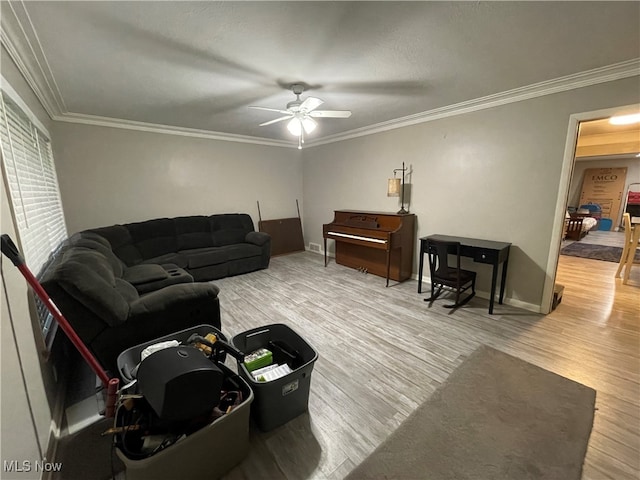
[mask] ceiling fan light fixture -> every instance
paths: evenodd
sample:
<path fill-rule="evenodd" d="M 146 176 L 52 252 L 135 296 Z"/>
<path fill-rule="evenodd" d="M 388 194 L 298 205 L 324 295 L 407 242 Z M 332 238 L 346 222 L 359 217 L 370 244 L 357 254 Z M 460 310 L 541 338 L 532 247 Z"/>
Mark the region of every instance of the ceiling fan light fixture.
<path fill-rule="evenodd" d="M 318 123 L 314 117 L 341 118 L 347 118 L 351 116 L 351 111 L 345 110 L 315 110 L 325 102 L 317 97 L 308 97 L 304 100 L 300 100 L 300 96 L 304 91 L 304 85 L 300 84 L 294 84 L 290 86 L 292 91 L 296 96 L 296 100 L 288 102 L 285 110 L 281 110 L 276 108 L 256 106 L 249 106 L 249 108 L 279 113 L 285 115 L 280 117 L 260 123 L 259 126 L 266 126 L 283 121 L 287 121 L 287 129 L 293 136 L 298 137 L 298 149 L 302 149 L 302 144 L 305 143 L 304 136 L 312 133 L 317 129 Z"/>
<path fill-rule="evenodd" d="M 291 121 L 287 124 L 287 128 L 292 135 L 296 136 L 300 136 L 300 135 L 302 131 L 302 123 L 299 118 L 295 117 L 291 119 Z"/>
<path fill-rule="evenodd" d="M 312 133 L 316 128 L 317 126 L 317 122 L 313 119 L 309 117 L 304 117 L 301 122 L 305 132 L 308 134 Z"/>

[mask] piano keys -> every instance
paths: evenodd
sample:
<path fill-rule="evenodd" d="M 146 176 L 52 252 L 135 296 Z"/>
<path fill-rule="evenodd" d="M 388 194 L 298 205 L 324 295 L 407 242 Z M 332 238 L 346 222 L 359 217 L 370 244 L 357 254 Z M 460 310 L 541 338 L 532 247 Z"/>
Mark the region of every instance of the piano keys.
<path fill-rule="evenodd" d="M 410 278 L 412 273 L 415 238 L 415 214 L 402 214 L 345 210 L 335 210 L 333 222 L 323 225 L 325 268 L 327 264 L 327 239 L 335 240 L 335 259 L 338 264 L 354 268 L 386 278 L 387 287 L 390 279 L 400 282 Z"/>

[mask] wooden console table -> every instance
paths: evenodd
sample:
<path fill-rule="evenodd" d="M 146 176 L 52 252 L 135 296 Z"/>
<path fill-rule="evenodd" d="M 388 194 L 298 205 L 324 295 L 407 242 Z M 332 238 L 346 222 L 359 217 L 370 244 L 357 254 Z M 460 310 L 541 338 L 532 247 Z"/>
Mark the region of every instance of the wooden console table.
<path fill-rule="evenodd" d="M 460 256 L 471 258 L 478 263 L 489 264 L 493 266 L 489 310 L 489 314 L 493 314 L 495 296 L 497 283 L 498 268 L 502 263 L 502 270 L 499 300 L 499 304 L 503 303 L 504 294 L 510 247 L 511 243 L 493 241 L 471 238 L 443 235 L 438 234 L 420 238 L 420 255 L 418 281 L 418 293 L 422 293 L 422 279 L 424 258 L 424 254 L 427 253 L 427 239 L 460 243 Z"/>

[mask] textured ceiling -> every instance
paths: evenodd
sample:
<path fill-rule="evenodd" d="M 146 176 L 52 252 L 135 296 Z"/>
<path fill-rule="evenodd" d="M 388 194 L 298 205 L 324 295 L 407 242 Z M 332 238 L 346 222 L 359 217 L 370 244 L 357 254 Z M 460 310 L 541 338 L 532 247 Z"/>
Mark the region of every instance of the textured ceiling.
<path fill-rule="evenodd" d="M 294 96 L 286 87 L 298 81 L 310 86 L 309 94 L 325 100 L 321 109 L 347 109 L 354 112 L 350 119 L 321 119 L 314 139 L 366 129 L 380 124 L 542 82 L 640 58 L 640 2 L 150 2 L 84 2 L 3 2 L 3 29 L 15 18 L 32 32 L 29 48 L 37 53 L 38 65 L 47 81 L 46 95 L 56 99 L 59 116 L 91 116 L 277 140 L 291 140 L 283 122 L 259 128 L 258 124 L 274 118 L 279 114 L 249 109 L 250 104 L 282 109 Z"/>

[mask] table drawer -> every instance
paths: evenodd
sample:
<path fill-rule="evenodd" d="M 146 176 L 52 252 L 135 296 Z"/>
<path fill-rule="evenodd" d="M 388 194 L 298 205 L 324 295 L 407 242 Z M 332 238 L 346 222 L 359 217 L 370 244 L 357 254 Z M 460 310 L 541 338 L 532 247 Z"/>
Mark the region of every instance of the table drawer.
<path fill-rule="evenodd" d="M 493 264 L 497 262 L 499 252 L 495 250 L 483 249 L 480 248 L 475 250 L 473 258 L 475 262 L 482 263 Z"/>

